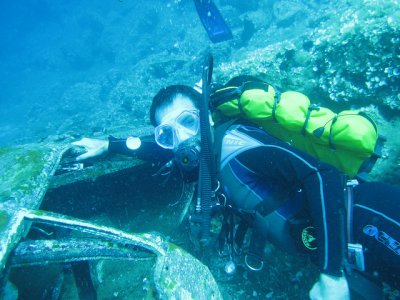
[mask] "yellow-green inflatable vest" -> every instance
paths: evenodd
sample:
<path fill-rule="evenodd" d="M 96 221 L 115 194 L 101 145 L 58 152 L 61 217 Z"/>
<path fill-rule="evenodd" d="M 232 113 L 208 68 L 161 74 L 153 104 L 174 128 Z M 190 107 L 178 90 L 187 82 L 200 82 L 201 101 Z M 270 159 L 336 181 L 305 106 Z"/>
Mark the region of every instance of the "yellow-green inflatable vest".
<path fill-rule="evenodd" d="M 272 86 L 264 83 L 258 83 L 249 82 L 240 87 L 229 87 L 216 91 L 211 97 L 211 102 L 214 109 L 213 119 L 217 121 L 222 118 L 245 118 L 260 126 L 268 133 L 310 154 L 315 157 L 336 167 L 351 178 L 357 175 L 365 161 L 371 157 L 377 145 L 378 135 L 375 123 L 367 116 L 356 111 L 343 111 L 337 114 L 326 108 L 312 105 L 308 97 L 299 92 L 289 91 L 278 95 Z"/>

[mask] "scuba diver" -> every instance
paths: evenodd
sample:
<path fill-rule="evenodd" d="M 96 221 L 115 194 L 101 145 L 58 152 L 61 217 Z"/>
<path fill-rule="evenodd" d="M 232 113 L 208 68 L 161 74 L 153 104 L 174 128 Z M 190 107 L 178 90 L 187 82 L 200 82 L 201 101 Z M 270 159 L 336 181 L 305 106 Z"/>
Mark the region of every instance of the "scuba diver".
<path fill-rule="evenodd" d="M 349 299 L 348 271 L 360 272 L 377 280 L 385 280 L 391 283 L 399 283 L 400 271 L 400 255 L 399 204 L 400 188 L 382 183 L 346 183 L 341 172 L 336 168 L 272 136 L 247 120 L 239 119 L 214 127 L 214 143 L 217 153 L 217 172 L 226 202 L 242 219 L 236 231 L 245 232 L 248 227 L 252 228 L 252 236 L 245 262 L 250 269 L 259 270 L 263 267 L 262 256 L 266 240 L 293 253 L 302 249 L 316 254 L 320 275 L 309 294 L 311 299 Z M 154 128 L 154 136 L 119 138 L 111 137 L 107 140 L 85 138 L 72 144 L 85 148 L 85 152 L 75 159 L 79 161 L 107 153 L 123 154 L 154 162 L 163 167 L 161 172 L 174 168 L 183 174 L 187 180 L 197 180 L 201 150 L 199 105 L 202 95 L 196 88 L 183 85 L 173 85 L 162 89 L 154 96 L 150 109 L 150 119 Z M 239 253 L 243 238 L 236 237 L 235 248 Z M 344 190 L 353 195 L 350 202 L 344 194 Z"/>

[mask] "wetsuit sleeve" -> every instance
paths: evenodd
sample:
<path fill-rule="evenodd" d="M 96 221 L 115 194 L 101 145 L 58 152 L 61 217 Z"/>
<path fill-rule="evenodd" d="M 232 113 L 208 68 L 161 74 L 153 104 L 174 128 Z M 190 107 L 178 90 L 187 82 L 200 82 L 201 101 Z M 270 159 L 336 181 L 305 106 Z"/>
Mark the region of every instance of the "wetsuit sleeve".
<path fill-rule="evenodd" d="M 165 163 L 173 158 L 173 152 L 170 150 L 162 148 L 154 141 L 154 136 L 146 136 L 140 137 L 141 143 L 140 148 L 133 150 L 127 147 L 127 139 L 122 137 L 122 139 L 111 136 L 109 136 L 109 143 L 108 152 L 110 153 L 126 155 L 130 156 L 135 157 L 142 160 L 160 163 Z"/>

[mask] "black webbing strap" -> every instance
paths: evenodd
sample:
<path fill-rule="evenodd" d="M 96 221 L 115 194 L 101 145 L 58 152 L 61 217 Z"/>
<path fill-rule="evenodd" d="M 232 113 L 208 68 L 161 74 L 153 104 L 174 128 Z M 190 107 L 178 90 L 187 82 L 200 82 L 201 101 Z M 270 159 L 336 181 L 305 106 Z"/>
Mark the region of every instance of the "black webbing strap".
<path fill-rule="evenodd" d="M 240 94 L 238 94 L 238 88 L 236 87 L 225 87 L 227 88 L 220 89 L 216 91 L 212 94 L 210 96 L 210 103 L 211 109 L 215 109 L 222 104 L 232 100 L 238 97 L 240 97 Z"/>
<path fill-rule="evenodd" d="M 383 136 L 379 135 L 373 152 L 370 157 L 363 162 L 358 171 L 358 174 L 368 173 L 371 171 L 378 159 L 382 157 L 382 151 L 384 144 L 385 143 L 387 139 Z"/>
<path fill-rule="evenodd" d="M 320 109 L 319 105 L 315 104 L 311 104 L 308 108 L 308 109 L 307 113 L 306 118 L 301 132 L 303 136 L 304 135 L 306 134 L 306 130 L 309 120 L 311 116 L 311 112 L 315 110 L 315 111 L 319 111 Z"/>
<path fill-rule="evenodd" d="M 278 122 L 276 118 L 276 110 L 278 103 L 279 105 L 281 94 L 279 90 L 278 92 L 278 90 L 274 88 L 275 89 L 275 93 L 276 93 L 274 98 L 274 102 L 272 110 L 272 117 L 275 123 L 279 123 Z"/>
<path fill-rule="evenodd" d="M 332 150 L 336 150 L 336 147 L 333 140 L 333 126 L 338 119 L 338 116 L 335 116 L 332 120 L 331 122 L 329 134 L 329 145 Z"/>
<path fill-rule="evenodd" d="M 215 109 L 222 104 L 223 104 L 237 98 L 240 103 L 240 98 L 243 93 L 248 90 L 255 89 L 260 89 L 268 92 L 269 85 L 267 83 L 252 81 L 249 82 L 244 82 L 241 86 L 237 87 L 227 87 L 216 91 L 210 96 L 211 100 L 211 105 L 212 109 Z M 238 102 L 239 110 L 241 104 Z"/>

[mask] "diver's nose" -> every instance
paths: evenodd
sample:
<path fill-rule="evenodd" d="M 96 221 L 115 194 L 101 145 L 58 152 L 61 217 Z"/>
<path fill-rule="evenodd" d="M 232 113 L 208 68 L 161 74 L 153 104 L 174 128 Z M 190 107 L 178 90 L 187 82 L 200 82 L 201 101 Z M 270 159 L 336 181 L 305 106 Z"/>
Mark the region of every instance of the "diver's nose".
<path fill-rule="evenodd" d="M 188 132 L 187 132 L 183 130 L 179 130 L 177 134 L 178 144 L 185 141 L 190 138 L 194 136 Z"/>

